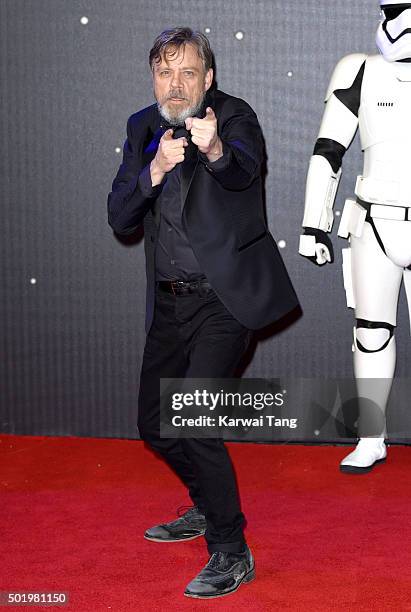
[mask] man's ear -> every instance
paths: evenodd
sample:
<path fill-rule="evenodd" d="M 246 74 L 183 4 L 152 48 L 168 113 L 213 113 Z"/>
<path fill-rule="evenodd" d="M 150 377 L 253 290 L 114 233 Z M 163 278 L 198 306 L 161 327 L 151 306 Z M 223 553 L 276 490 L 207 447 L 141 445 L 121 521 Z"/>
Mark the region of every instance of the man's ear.
<path fill-rule="evenodd" d="M 206 72 L 205 77 L 205 91 L 206 91 L 211 87 L 213 80 L 213 69 L 211 68 Z"/>

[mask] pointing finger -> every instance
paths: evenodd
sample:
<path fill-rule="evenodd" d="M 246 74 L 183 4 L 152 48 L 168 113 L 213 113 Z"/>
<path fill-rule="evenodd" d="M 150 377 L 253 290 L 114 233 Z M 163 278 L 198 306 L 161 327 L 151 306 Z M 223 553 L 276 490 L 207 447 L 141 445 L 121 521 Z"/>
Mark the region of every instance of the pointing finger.
<path fill-rule="evenodd" d="M 163 140 L 167 140 L 169 141 L 173 139 L 173 129 L 169 129 L 163 134 L 162 139 Z"/>
<path fill-rule="evenodd" d="M 211 107 L 207 107 L 206 112 L 206 119 L 208 119 L 212 120 L 216 119 L 215 113 Z"/>

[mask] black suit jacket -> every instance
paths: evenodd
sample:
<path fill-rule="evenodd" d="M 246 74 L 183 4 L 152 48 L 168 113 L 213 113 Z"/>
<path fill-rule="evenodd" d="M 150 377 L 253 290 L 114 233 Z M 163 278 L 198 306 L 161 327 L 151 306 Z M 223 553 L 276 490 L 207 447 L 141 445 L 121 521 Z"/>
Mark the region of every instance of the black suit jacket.
<path fill-rule="evenodd" d="M 261 173 L 264 151 L 262 133 L 255 113 L 246 102 L 217 90 L 207 92 L 205 104 L 213 108 L 217 118 L 219 135 L 226 151 L 231 150 L 230 163 L 224 169 L 215 170 L 204 155 L 200 154 L 183 162 L 181 170 L 181 190 L 182 222 L 200 266 L 218 296 L 235 318 L 250 329 L 258 329 L 278 320 L 296 307 L 298 301 L 275 242 L 266 225 L 263 206 Z M 150 199 L 143 196 L 138 185 L 139 174 L 153 159 L 164 130 L 160 127 L 161 117 L 155 104 L 131 115 L 127 123 L 127 139 L 124 145 L 122 162 L 112 185 L 112 190 L 108 197 L 108 216 L 110 225 L 117 234 L 131 234 L 143 221 L 144 225 L 147 283 L 146 318 L 146 332 L 150 329 L 154 313 L 155 267 L 155 250 L 158 238 L 159 212 L 156 202 L 161 186 Z"/>

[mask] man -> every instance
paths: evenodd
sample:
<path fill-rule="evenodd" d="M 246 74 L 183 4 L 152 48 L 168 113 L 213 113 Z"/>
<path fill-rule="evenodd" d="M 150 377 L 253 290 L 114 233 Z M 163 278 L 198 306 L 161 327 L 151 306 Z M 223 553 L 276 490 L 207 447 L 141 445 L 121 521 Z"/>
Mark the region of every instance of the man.
<path fill-rule="evenodd" d="M 396 363 L 395 331 L 398 299 L 402 278 L 405 282 L 410 299 L 411 241 L 411 177 L 409 169 L 409 150 L 411 139 L 409 120 L 411 72 L 411 3 L 405 0 L 380 0 L 381 20 L 375 37 L 380 54 L 369 56 L 360 52 L 343 57 L 335 68 L 326 96 L 326 107 L 308 173 L 303 226 L 305 230 L 300 242 L 300 253 L 319 265 L 334 261 L 332 245 L 327 233 L 332 229 L 334 200 L 342 169 L 342 159 L 358 128 L 364 157 L 363 174 L 357 177 L 355 189 L 356 200 L 346 200 L 338 234 L 350 240 L 350 247 L 343 250 L 343 272 L 348 306 L 355 309 L 356 325 L 354 329 L 353 350 L 354 370 L 360 402 L 359 439 L 355 449 L 340 462 L 340 471 L 351 474 L 366 474 L 386 459 L 387 452 L 384 440 L 386 433 L 385 414 Z"/>
<path fill-rule="evenodd" d="M 210 378 L 231 377 L 250 340 L 251 331 L 282 317 L 297 306 L 298 302 L 273 239 L 266 226 L 262 201 L 261 168 L 263 157 L 262 134 L 255 114 L 246 102 L 213 89 L 212 53 L 206 36 L 186 27 L 162 32 L 155 41 L 149 57 L 157 103 L 131 116 L 128 121 L 124 156 L 108 199 L 109 223 L 116 233 L 128 234 L 144 223 L 147 276 L 146 340 L 140 382 L 138 427 L 141 437 L 168 462 L 188 488 L 194 507 L 179 519 L 147 530 L 144 536 L 151 541 L 174 542 L 205 535 L 211 557 L 207 565 L 187 587 L 184 595 L 205 598 L 226 595 L 254 577 L 254 561 L 243 535 L 244 516 L 241 511 L 232 465 L 223 442 L 218 439 L 163 439 L 159 431 L 159 378 Z"/>

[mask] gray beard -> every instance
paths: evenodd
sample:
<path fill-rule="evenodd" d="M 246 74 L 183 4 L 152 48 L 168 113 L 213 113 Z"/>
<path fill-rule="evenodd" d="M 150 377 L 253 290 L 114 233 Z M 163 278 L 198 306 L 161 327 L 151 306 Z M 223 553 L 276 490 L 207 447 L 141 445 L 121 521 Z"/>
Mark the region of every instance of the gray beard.
<path fill-rule="evenodd" d="M 189 117 L 193 117 L 200 111 L 204 101 L 206 93 L 204 92 L 201 98 L 197 104 L 193 106 L 187 108 L 183 110 L 176 114 L 172 114 L 163 106 L 159 103 L 157 103 L 158 110 L 161 115 L 170 125 L 175 126 L 179 126 L 184 125 L 185 120 Z"/>

